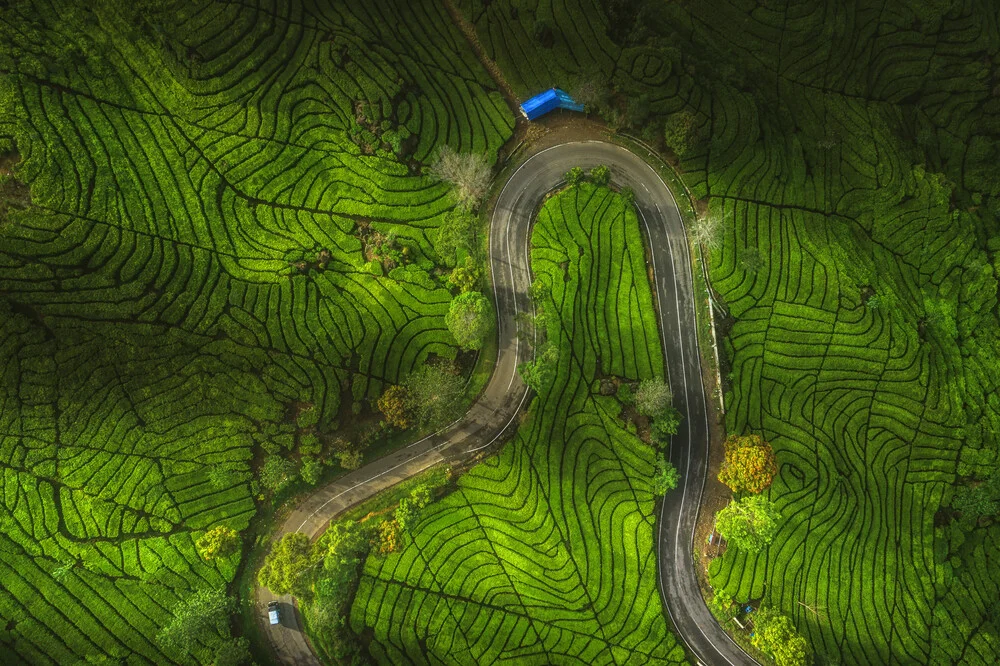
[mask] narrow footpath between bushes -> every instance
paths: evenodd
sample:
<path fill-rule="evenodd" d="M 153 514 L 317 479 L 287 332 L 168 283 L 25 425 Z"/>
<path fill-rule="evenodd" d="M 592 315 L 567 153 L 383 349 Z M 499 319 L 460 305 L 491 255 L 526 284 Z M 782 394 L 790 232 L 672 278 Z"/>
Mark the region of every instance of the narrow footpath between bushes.
<path fill-rule="evenodd" d="M 719 626 L 702 599 L 694 569 L 693 542 L 696 521 L 707 473 L 708 451 L 708 420 L 697 339 L 692 271 L 683 221 L 668 187 L 645 161 L 620 146 L 597 141 L 558 144 L 534 154 L 512 173 L 502 189 L 491 217 L 490 258 L 499 331 L 498 356 L 490 382 L 470 411 L 448 427 L 331 483 L 306 499 L 275 532 L 273 539 L 298 530 L 315 539 L 339 512 L 440 461 L 472 459 L 506 440 L 516 429 L 519 413 L 527 404 L 528 391 L 517 373 L 517 365 L 530 359 L 531 350 L 517 341 L 515 318 L 518 312 L 530 312 L 530 230 L 536 210 L 546 195 L 563 184 L 563 175 L 572 167 L 610 166 L 614 185 L 631 188 L 650 245 L 661 336 L 676 409 L 685 417 L 671 447 L 671 460 L 681 474 L 681 482 L 662 502 L 657 541 L 661 598 L 678 635 L 698 661 L 706 666 L 757 664 Z M 257 614 L 282 664 L 318 665 L 290 596 L 278 598 L 284 610 L 281 625 L 266 625 L 266 606 L 274 597 L 265 589 L 256 588 Z"/>

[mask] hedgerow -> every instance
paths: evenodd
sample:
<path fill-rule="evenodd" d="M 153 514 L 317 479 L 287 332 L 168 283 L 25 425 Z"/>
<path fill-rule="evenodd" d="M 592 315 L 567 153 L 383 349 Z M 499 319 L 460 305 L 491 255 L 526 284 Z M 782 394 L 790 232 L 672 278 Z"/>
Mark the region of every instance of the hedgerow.
<path fill-rule="evenodd" d="M 251 464 L 258 446 L 279 459 L 320 453 L 340 421 L 341 403 L 366 403 L 433 355 L 454 356 L 456 349 L 443 320 L 452 294 L 427 276 L 435 257 L 428 239 L 452 206 L 445 186 L 421 174 L 441 145 L 493 159 L 514 124 L 509 110 L 443 7 L 434 2 L 82 2 L 29 0 L 0 7 L 0 149 L 4 150 L 0 236 L 0 518 L 0 648 L 7 661 L 70 664 L 104 655 L 155 665 L 180 660 L 153 640 L 177 602 L 196 589 L 224 587 L 234 575 L 234 558 L 202 559 L 194 544 L 209 530 L 222 526 L 241 532 L 255 512 Z M 374 233 L 396 238 L 392 249 L 372 257 L 365 241 Z M 30 186 L 32 205 L 7 177 L 17 149 L 16 181 Z M 197 648 L 189 660 L 209 663 L 213 655 Z M 345 466 L 361 464 L 358 452 L 346 451 Z"/>
<path fill-rule="evenodd" d="M 546 201 L 533 232 L 532 269 L 552 287 L 545 297 L 549 339 L 558 353 L 551 385 L 542 389 L 516 439 L 494 456 L 459 478 L 457 491 L 423 509 L 399 552 L 367 559 L 351 614 L 351 626 L 363 636 L 372 631 L 370 653 L 383 663 L 544 663 L 579 662 L 609 664 L 638 659 L 644 663 L 683 663 L 684 651 L 667 629 L 658 595 L 654 541 L 654 484 L 655 450 L 628 433 L 618 418 L 621 403 L 592 389 L 601 371 L 637 381 L 663 374 L 663 360 L 647 275 L 637 215 L 612 191 L 583 183 Z"/>

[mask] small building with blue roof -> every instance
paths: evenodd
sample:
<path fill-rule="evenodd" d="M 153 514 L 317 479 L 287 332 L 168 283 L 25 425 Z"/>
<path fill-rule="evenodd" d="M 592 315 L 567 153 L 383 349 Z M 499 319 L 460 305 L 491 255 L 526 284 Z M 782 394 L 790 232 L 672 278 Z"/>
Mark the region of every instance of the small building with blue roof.
<path fill-rule="evenodd" d="M 559 88 L 552 88 L 525 101 L 520 107 L 521 112 L 529 121 L 534 120 L 558 108 L 581 112 L 584 112 L 584 105 L 575 101 L 569 94 Z"/>

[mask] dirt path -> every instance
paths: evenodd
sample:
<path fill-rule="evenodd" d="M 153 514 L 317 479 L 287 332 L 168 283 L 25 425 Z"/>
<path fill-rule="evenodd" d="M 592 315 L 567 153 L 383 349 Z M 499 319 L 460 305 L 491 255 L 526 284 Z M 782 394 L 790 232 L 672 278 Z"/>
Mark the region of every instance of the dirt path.
<path fill-rule="evenodd" d="M 517 125 L 515 129 L 515 134 L 528 123 L 519 110 L 520 100 L 498 66 L 487 54 L 480 40 L 473 24 L 469 22 L 451 0 L 443 0 L 443 3 L 456 25 L 462 32 L 476 56 L 495 82 L 514 113 Z"/>

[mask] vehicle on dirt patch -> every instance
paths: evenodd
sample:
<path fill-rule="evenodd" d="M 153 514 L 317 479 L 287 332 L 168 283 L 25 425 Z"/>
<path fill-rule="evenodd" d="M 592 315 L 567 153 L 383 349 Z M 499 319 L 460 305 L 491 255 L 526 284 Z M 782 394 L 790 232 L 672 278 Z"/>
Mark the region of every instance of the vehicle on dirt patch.
<path fill-rule="evenodd" d="M 280 624 L 280 606 L 278 601 L 271 601 L 268 605 L 268 614 L 270 625 L 276 625 Z"/>

